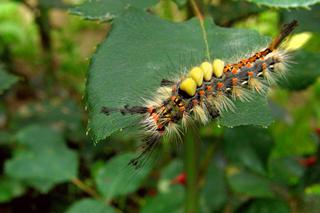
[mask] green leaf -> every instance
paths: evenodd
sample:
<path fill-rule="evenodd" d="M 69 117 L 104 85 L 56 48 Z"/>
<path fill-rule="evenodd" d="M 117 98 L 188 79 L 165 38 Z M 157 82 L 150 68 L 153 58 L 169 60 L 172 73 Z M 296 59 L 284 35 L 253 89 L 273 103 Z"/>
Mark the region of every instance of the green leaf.
<path fill-rule="evenodd" d="M 112 213 L 116 211 L 110 206 L 103 202 L 92 199 L 83 199 L 74 203 L 67 209 L 66 213 L 88 213 L 86 212 L 95 213 Z"/>
<path fill-rule="evenodd" d="M 150 163 L 147 163 L 142 167 L 136 170 L 127 163 L 137 155 L 129 152 L 125 154 L 118 155 L 106 163 L 104 167 L 99 170 L 95 179 L 98 189 L 106 199 L 106 200 L 110 200 L 116 196 L 123 195 L 133 192 L 138 189 L 148 175 L 152 168 Z"/>
<path fill-rule="evenodd" d="M 257 197 L 271 197 L 273 196 L 273 192 L 271 190 L 271 184 L 268 180 L 264 178 L 247 172 L 242 171 L 235 174 L 230 175 L 228 178 L 228 182 L 233 192 L 248 196 Z"/>
<path fill-rule="evenodd" d="M 316 61 L 320 61 L 320 56 L 318 53 L 314 53 L 303 51 L 299 51 L 293 59 L 296 64 L 290 68 L 289 68 L 287 76 L 287 79 L 285 79 L 280 82 L 280 86 L 291 90 L 302 90 L 306 88 L 310 85 L 313 84 L 320 75 L 320 69 L 316 62 Z"/>
<path fill-rule="evenodd" d="M 70 12 L 73 14 L 81 16 L 87 19 L 92 20 L 109 21 L 113 19 L 122 15 L 125 11 L 126 10 L 131 7 L 142 9 L 146 9 L 156 4 L 157 0 L 116 0 L 117 1 L 111 0 L 88 0 L 84 3 L 76 7 L 71 9 Z"/>
<path fill-rule="evenodd" d="M 280 200 L 274 199 L 255 199 L 250 205 L 247 211 L 244 212 L 249 213 L 267 213 L 271 212 L 282 213 L 289 213 L 291 212 L 289 207 L 288 204 Z"/>
<path fill-rule="evenodd" d="M 287 123 L 278 121 L 273 127 L 273 137 L 275 141 L 275 146 L 272 151 L 272 157 L 292 156 L 297 155 L 301 156 L 315 153 L 316 149 L 317 149 L 317 145 L 315 140 L 310 133 L 313 131 L 312 125 L 310 123 L 310 119 L 314 117 L 314 113 L 312 108 L 306 107 L 308 108 L 302 108 L 297 111 L 294 116 L 294 122 Z M 311 103 L 307 106 L 312 106 Z"/>
<path fill-rule="evenodd" d="M 30 123 L 42 125 L 49 125 L 54 127 L 62 132 L 66 132 L 69 134 L 74 134 L 73 139 L 77 137 L 82 134 L 84 135 L 82 127 L 82 113 L 77 103 L 72 100 L 65 100 L 54 98 L 41 102 L 31 102 L 27 104 L 22 107 L 12 116 L 12 120 L 10 124 L 12 129 L 18 130 L 24 127 L 29 125 Z"/>
<path fill-rule="evenodd" d="M 17 142 L 21 147 L 15 150 L 14 156 L 12 159 L 5 161 L 5 173 L 9 176 L 26 182 L 35 187 L 42 192 L 46 192 L 54 185 L 71 179 L 77 176 L 78 165 L 78 161 L 76 153 L 67 148 L 64 142 L 64 140 L 61 134 L 47 127 L 35 126 L 30 126 L 21 130 L 17 135 Z"/>
<path fill-rule="evenodd" d="M 13 198 L 17 197 L 21 195 L 25 192 L 25 189 L 21 182 L 18 181 L 11 178 L 1 177 L 0 180 L 0 203 L 7 202 L 11 200 Z"/>
<path fill-rule="evenodd" d="M 206 58 L 205 44 L 198 20 L 194 19 L 183 23 L 174 23 L 168 22 L 135 9 L 129 9 L 127 13 L 115 20 L 107 41 L 102 43 L 93 57 L 89 71 L 87 87 L 87 99 L 90 115 L 89 127 L 95 140 L 100 140 L 120 129 L 135 125 L 141 116 L 124 116 L 119 113 L 115 113 L 107 117 L 100 112 L 102 106 L 114 107 L 118 108 L 127 105 L 141 105 L 141 98 L 152 98 L 160 84 L 162 78 L 172 79 L 181 75 L 181 65 L 187 68 L 199 63 Z M 209 49 L 214 57 L 231 60 L 230 58 L 251 52 L 265 44 L 266 39 L 253 31 L 221 28 L 213 24 L 210 20 L 206 20 L 205 27 L 207 29 Z M 223 113 L 222 124 L 230 126 L 254 124 L 259 125 L 266 125 L 270 123 L 271 119 L 266 108 L 266 101 L 261 97 L 250 103 L 237 103 L 238 109 L 237 114 Z M 229 123 L 227 117 L 231 118 Z"/>
<path fill-rule="evenodd" d="M 9 144 L 10 143 L 12 139 L 12 135 L 8 132 L 4 130 L 0 130 L 0 145 L 7 144 Z M 1 113 L 0 115 L 1 117 Z"/>
<path fill-rule="evenodd" d="M 309 186 L 305 189 L 305 193 L 309 195 L 315 195 L 320 196 L 320 184 L 314 184 L 310 186 Z"/>
<path fill-rule="evenodd" d="M 223 146 L 226 157 L 234 164 L 241 165 L 246 167 L 252 171 L 263 175 L 266 173 L 265 170 L 266 163 L 272 147 L 272 138 L 266 129 L 259 128 L 249 126 L 251 127 L 239 127 L 232 129 L 226 129 L 224 133 L 224 141 Z"/>
<path fill-rule="evenodd" d="M 228 199 L 226 184 L 224 172 L 220 169 L 213 165 L 209 165 L 207 173 L 205 177 L 205 183 L 203 186 L 200 197 L 201 198 L 200 202 L 204 212 L 219 212 L 219 211 L 227 201 L 227 197 Z"/>
<path fill-rule="evenodd" d="M 282 1 L 276 0 L 247 0 L 247 1 L 258 4 L 259 5 L 264 5 L 270 7 L 289 8 L 296 8 L 303 7 L 307 8 L 312 5 L 316 4 L 320 2 L 319 0 L 280 0 Z"/>
<path fill-rule="evenodd" d="M 14 84 L 18 81 L 18 77 L 15 76 L 6 72 L 1 66 L 0 68 L 0 95 L 6 90 L 8 89 Z"/>
<path fill-rule="evenodd" d="M 245 1 L 223 0 L 225 1 L 220 1 L 219 4 L 209 5 L 208 7 L 208 11 L 209 13 L 213 18 L 216 23 L 223 26 L 228 26 L 242 18 L 257 14 L 262 11 L 265 10 L 265 7 L 258 7 L 257 5 L 249 3 Z"/>
<path fill-rule="evenodd" d="M 180 186 L 172 186 L 172 187 L 169 192 L 164 193 L 160 193 L 153 197 L 147 199 L 146 205 L 142 207 L 141 213 L 160 213 L 167 212 L 182 213 L 184 209 L 184 205 L 183 207 L 184 201 L 184 189 Z"/>
<path fill-rule="evenodd" d="M 270 175 L 272 178 L 278 181 L 288 185 L 297 185 L 301 180 L 300 178 L 303 176 L 304 170 L 303 168 L 298 162 L 295 158 L 289 157 L 283 157 L 281 158 L 274 158 L 270 159 L 269 165 Z"/>
<path fill-rule="evenodd" d="M 299 27 L 294 31 L 297 32 L 309 31 L 314 32 L 320 32 L 319 15 L 320 5 L 315 5 L 310 9 L 312 10 L 305 10 L 303 9 L 286 11 L 282 11 L 284 21 L 282 22 L 284 23 L 288 23 L 294 19 L 296 19 L 299 23 Z"/>
<path fill-rule="evenodd" d="M 222 125 L 229 127 L 233 127 L 243 125 L 260 125 L 265 127 L 269 125 L 270 125 L 273 120 L 271 116 L 271 112 L 269 106 L 268 108 L 268 103 L 265 97 L 258 95 L 255 94 L 253 98 L 250 102 L 243 102 L 237 101 L 235 102 L 236 110 L 235 112 L 230 112 L 222 114 L 220 118 L 219 119 L 219 123 Z"/>
<path fill-rule="evenodd" d="M 173 0 L 173 2 L 177 4 L 178 7 L 182 7 L 186 5 L 188 2 L 187 0 Z"/>

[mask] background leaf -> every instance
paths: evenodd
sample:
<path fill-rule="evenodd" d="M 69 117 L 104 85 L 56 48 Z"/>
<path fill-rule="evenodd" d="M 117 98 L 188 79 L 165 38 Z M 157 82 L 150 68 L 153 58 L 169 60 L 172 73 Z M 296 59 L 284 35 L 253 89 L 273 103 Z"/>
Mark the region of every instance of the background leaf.
<path fill-rule="evenodd" d="M 1 95 L 4 91 L 5 90 L 9 89 L 10 87 L 18 81 L 18 77 L 7 72 L 0 66 L 0 93 Z"/>
<path fill-rule="evenodd" d="M 76 202 L 72 204 L 66 212 L 67 213 L 88 213 L 86 212 L 95 213 L 112 213 L 116 211 L 110 206 L 109 206 L 101 201 L 99 201 L 92 199 L 83 199 L 81 200 Z"/>
<path fill-rule="evenodd" d="M 296 90 L 302 90 L 313 84 L 320 75 L 320 69 L 315 62 L 320 60 L 320 57 L 318 53 L 314 53 L 303 51 L 299 51 L 295 56 L 293 60 L 296 64 L 290 68 L 288 70 L 287 78 L 280 82 L 280 86 L 287 89 Z"/>
<path fill-rule="evenodd" d="M 258 4 L 259 5 L 263 5 L 271 7 L 291 8 L 303 7 L 307 7 L 318 3 L 320 2 L 319 0 L 280 0 L 282 1 L 276 0 L 247 0 L 247 1 Z"/>
<path fill-rule="evenodd" d="M 14 157 L 5 163 L 5 173 L 11 177 L 28 182 L 31 185 L 38 188 L 41 192 L 46 192 L 53 186 L 58 183 L 69 180 L 77 176 L 78 162 L 76 153 L 70 150 L 65 146 L 63 138 L 61 134 L 54 131 L 47 127 L 33 126 L 29 126 L 19 132 L 17 136 L 18 145 L 21 145 L 21 149 L 16 150 Z"/>
<path fill-rule="evenodd" d="M 219 168 L 212 164 L 208 168 L 208 170 L 205 179 L 205 183 L 202 187 L 200 201 L 202 209 L 203 207 L 204 212 L 218 212 L 223 206 L 227 201 L 227 187 L 225 175 L 222 169 Z"/>
<path fill-rule="evenodd" d="M 283 201 L 275 199 L 258 199 L 254 201 L 253 201 L 246 212 L 247 213 L 263 213 L 272 212 L 283 213 L 287 213 L 291 212 L 289 206 Z"/>
<path fill-rule="evenodd" d="M 309 31 L 319 33 L 320 31 L 320 25 L 319 21 L 320 15 L 320 5 L 313 5 L 310 10 L 300 9 L 296 9 L 288 11 L 282 11 L 282 15 L 284 20 L 284 24 L 294 19 L 298 20 L 299 24 L 299 27 L 294 31 L 297 32 Z"/>
<path fill-rule="evenodd" d="M 265 170 L 267 165 L 264 165 L 268 158 L 271 151 L 272 145 L 272 138 L 266 129 L 256 127 L 247 127 L 239 127 L 232 129 L 226 129 L 224 135 L 223 150 L 224 148 L 225 155 L 231 164 L 240 165 L 256 173 L 265 174 Z M 251 133 L 255 131 L 255 137 L 250 137 Z"/>
<path fill-rule="evenodd" d="M 184 209 L 183 204 L 184 193 L 184 189 L 180 186 L 173 186 L 168 192 L 164 193 L 160 193 L 158 194 L 154 197 L 150 198 L 147 200 L 147 204 L 142 208 L 141 212 L 144 213 L 156 213 L 169 212 L 182 213 Z M 165 203 L 167 205 L 162 205 Z"/>
<path fill-rule="evenodd" d="M 148 175 L 151 169 L 151 165 L 150 162 L 145 165 L 137 170 L 136 170 L 127 163 L 136 156 L 130 152 L 125 154 L 119 155 L 107 162 L 104 167 L 101 168 L 97 173 L 95 180 L 99 191 L 102 193 L 106 200 L 110 200 L 116 196 L 123 195 L 133 192 L 140 186 L 143 181 Z"/>
<path fill-rule="evenodd" d="M 265 177 L 258 176 L 248 172 L 243 171 L 233 174 L 229 175 L 228 178 L 228 182 L 233 192 L 238 193 L 242 194 L 240 195 L 245 195 L 255 197 L 272 197 L 273 193 L 270 188 L 271 184 Z"/>
<path fill-rule="evenodd" d="M 17 197 L 21 195 L 25 192 L 25 188 L 22 183 L 16 180 L 2 177 L 0 180 L 0 203 L 7 202 L 11 200 L 13 198 Z"/>
<path fill-rule="evenodd" d="M 125 10 L 131 7 L 142 9 L 146 9 L 156 4 L 157 0 L 117 0 L 116 1 L 112 0 L 87 0 L 86 2 L 70 10 L 71 13 L 84 17 L 87 19 L 105 21 L 109 21 L 116 17 L 117 17 L 123 14 Z"/>

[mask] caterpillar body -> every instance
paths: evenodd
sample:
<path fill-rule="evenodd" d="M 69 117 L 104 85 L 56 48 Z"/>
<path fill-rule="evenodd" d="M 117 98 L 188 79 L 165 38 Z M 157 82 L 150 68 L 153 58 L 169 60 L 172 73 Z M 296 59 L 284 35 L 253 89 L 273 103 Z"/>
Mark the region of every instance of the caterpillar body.
<path fill-rule="evenodd" d="M 141 147 L 142 149 L 139 155 L 128 163 L 136 168 L 142 165 L 141 161 L 147 153 L 155 147 L 164 136 L 179 138 L 183 129 L 187 129 L 190 123 L 197 122 L 205 124 L 210 120 L 218 117 L 222 111 L 235 111 L 234 100 L 249 101 L 252 99 L 252 92 L 256 92 L 262 94 L 266 94 L 270 85 L 276 83 L 277 79 L 285 74 L 288 62 L 288 53 L 284 50 L 280 48 L 280 44 L 294 29 L 299 24 L 295 20 L 290 23 L 283 26 L 279 35 L 273 39 L 271 43 L 265 48 L 247 58 L 241 60 L 235 63 L 225 64 L 225 62 L 219 59 L 214 59 L 213 62 L 205 61 L 198 66 L 194 67 L 183 77 L 175 81 L 163 79 L 157 94 L 153 99 L 146 101 L 145 106 L 125 106 L 121 109 L 117 109 L 106 107 L 102 107 L 101 112 L 107 115 L 113 112 L 119 112 L 123 114 L 140 114 L 144 116 L 141 122 L 146 134 Z"/>

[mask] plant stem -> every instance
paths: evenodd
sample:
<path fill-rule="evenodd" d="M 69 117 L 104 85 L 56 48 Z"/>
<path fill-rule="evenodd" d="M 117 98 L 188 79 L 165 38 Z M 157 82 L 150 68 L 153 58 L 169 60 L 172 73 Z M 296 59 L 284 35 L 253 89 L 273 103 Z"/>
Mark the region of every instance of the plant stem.
<path fill-rule="evenodd" d="M 199 143 L 199 138 L 195 136 L 197 136 L 196 132 L 191 130 L 188 133 L 185 137 L 185 160 L 184 164 L 187 177 L 186 188 L 185 210 L 186 213 L 194 213 L 198 212 L 198 160 L 199 146 L 198 141 Z"/>
<path fill-rule="evenodd" d="M 71 182 L 83 191 L 85 192 L 92 197 L 98 200 L 103 200 L 103 199 L 96 191 L 85 184 L 84 182 L 77 178 L 73 178 L 71 181 Z"/>
<path fill-rule="evenodd" d="M 49 13 L 50 9 L 40 4 L 35 12 L 36 16 L 35 21 L 38 27 L 43 54 L 45 66 L 45 73 L 44 79 L 46 83 L 48 92 L 51 92 L 52 87 L 55 81 L 55 66 L 52 51 L 52 45 L 51 30 Z"/>

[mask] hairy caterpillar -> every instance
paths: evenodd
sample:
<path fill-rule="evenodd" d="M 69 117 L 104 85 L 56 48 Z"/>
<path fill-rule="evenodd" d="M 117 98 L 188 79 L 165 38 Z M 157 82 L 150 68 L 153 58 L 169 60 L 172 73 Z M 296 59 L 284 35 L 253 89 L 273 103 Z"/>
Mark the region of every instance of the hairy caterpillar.
<path fill-rule="evenodd" d="M 128 163 L 136 168 L 142 165 L 141 161 L 148 152 L 152 151 L 163 137 L 181 137 L 182 129 L 187 129 L 189 124 L 195 121 L 205 124 L 210 120 L 218 117 L 222 111 L 235 111 L 234 100 L 246 101 L 250 101 L 252 92 L 263 94 L 267 92 L 270 85 L 276 83 L 277 79 L 285 74 L 288 61 L 288 53 L 284 50 L 280 48 L 280 44 L 294 29 L 299 24 L 295 20 L 290 23 L 283 26 L 279 35 L 275 37 L 267 47 L 247 58 L 241 60 L 235 63 L 225 64 L 225 62 L 219 59 L 214 59 L 213 62 L 205 61 L 198 66 L 194 67 L 185 75 L 176 81 L 162 79 L 158 92 L 153 99 L 147 100 L 143 106 L 131 106 L 127 105 L 120 109 L 106 107 L 102 107 L 101 112 L 107 115 L 113 112 L 119 112 L 124 115 L 129 114 L 140 114 L 144 116 L 141 122 L 146 134 L 141 147 L 143 151 Z"/>

